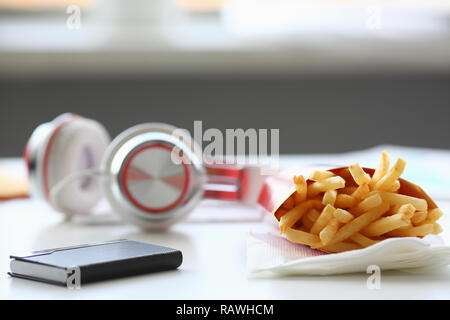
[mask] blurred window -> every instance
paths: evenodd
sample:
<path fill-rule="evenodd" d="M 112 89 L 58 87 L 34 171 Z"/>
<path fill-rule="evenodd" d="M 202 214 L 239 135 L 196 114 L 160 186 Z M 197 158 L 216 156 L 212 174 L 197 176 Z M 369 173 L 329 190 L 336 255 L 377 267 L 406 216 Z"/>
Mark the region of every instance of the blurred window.
<path fill-rule="evenodd" d="M 88 7 L 93 4 L 96 0 L 0 0 L 0 9 L 15 10 L 49 10 L 62 8 L 66 8 L 67 6 L 75 4 L 79 6 L 84 8 Z"/>

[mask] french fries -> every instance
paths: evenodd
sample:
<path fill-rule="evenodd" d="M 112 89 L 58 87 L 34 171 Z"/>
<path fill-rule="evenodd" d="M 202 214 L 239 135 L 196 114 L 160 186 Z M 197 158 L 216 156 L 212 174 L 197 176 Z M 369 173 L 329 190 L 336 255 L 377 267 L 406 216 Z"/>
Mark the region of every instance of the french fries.
<path fill-rule="evenodd" d="M 419 225 L 422 222 L 427 218 L 427 212 L 425 211 L 418 211 L 412 214 L 414 215 L 410 218 L 412 223 L 415 225 Z"/>
<path fill-rule="evenodd" d="M 328 243 L 329 245 L 333 244 L 338 243 L 345 240 L 355 233 L 359 232 L 359 231 L 372 222 L 379 218 L 385 213 L 389 210 L 389 204 L 384 203 L 379 206 L 367 212 L 351 221 L 340 228 L 333 239 Z M 316 245 L 316 248 L 320 248 L 322 245 Z"/>
<path fill-rule="evenodd" d="M 440 224 L 436 222 L 433 225 L 434 229 L 433 227 L 433 234 L 437 235 L 438 234 L 442 232 L 443 230 Z"/>
<path fill-rule="evenodd" d="M 380 191 L 379 194 L 383 199 L 383 201 L 390 203 L 389 204 L 393 206 L 398 205 L 410 204 L 416 208 L 416 210 L 422 211 L 426 211 L 428 208 L 427 200 L 399 194 L 395 193 L 387 192 Z"/>
<path fill-rule="evenodd" d="M 383 201 L 381 197 L 378 193 L 376 193 L 370 196 L 369 196 L 359 203 L 352 209 L 353 213 L 359 215 L 372 209 L 382 204 Z"/>
<path fill-rule="evenodd" d="M 395 210 L 394 213 L 401 213 L 406 215 L 410 219 L 415 215 L 416 209 L 412 204 L 408 203 L 408 204 L 399 205 L 395 205 L 394 208 L 398 207 L 398 210 Z"/>
<path fill-rule="evenodd" d="M 339 222 L 343 223 L 347 223 L 351 221 L 354 217 L 351 213 L 343 209 L 339 209 L 341 208 L 334 210 L 334 216 Z"/>
<path fill-rule="evenodd" d="M 388 233 L 388 236 L 393 237 L 423 237 L 434 232 L 434 225 L 432 224 L 425 224 L 420 226 L 415 227 L 401 228 L 392 231 Z"/>
<path fill-rule="evenodd" d="M 290 228 L 289 227 L 286 231 L 286 238 L 292 242 L 300 243 L 308 245 L 312 245 L 320 241 L 319 237 L 308 232 L 306 232 Z"/>
<path fill-rule="evenodd" d="M 384 217 L 370 224 L 361 231 L 362 234 L 368 237 L 380 236 L 381 235 L 389 232 L 396 229 L 409 226 L 411 223 L 410 219 L 406 215 L 401 213 L 396 214 L 391 216 Z"/>
<path fill-rule="evenodd" d="M 434 209 L 429 211 L 428 216 L 428 217 L 427 221 L 434 222 L 438 220 L 443 214 L 443 213 L 440 208 L 436 208 Z"/>
<path fill-rule="evenodd" d="M 350 208 L 354 206 L 355 204 L 355 200 L 351 195 L 343 194 L 337 194 L 336 200 L 335 202 L 335 206 L 341 208 Z"/>
<path fill-rule="evenodd" d="M 325 192 L 342 188 L 345 186 L 345 181 L 342 177 L 336 176 L 328 178 L 327 178 L 318 182 L 315 182 L 309 185 L 307 190 L 307 194 L 311 196 L 313 196 L 317 195 L 322 192 Z"/>
<path fill-rule="evenodd" d="M 403 172 L 406 166 L 406 161 L 403 159 L 399 158 L 394 165 L 388 172 L 386 175 L 385 175 L 375 184 L 374 189 L 376 190 L 380 190 L 389 191 L 392 186 L 401 175 Z"/>
<path fill-rule="evenodd" d="M 319 235 L 320 238 L 323 245 L 326 245 L 330 243 L 340 226 L 340 222 L 335 218 L 332 218 L 329 222 L 325 228 L 323 228 Z"/>
<path fill-rule="evenodd" d="M 360 233 L 354 233 L 350 238 L 352 241 L 362 246 L 363 247 L 367 247 L 377 243 L 379 241 L 371 239 L 365 236 Z"/>
<path fill-rule="evenodd" d="M 370 190 L 368 185 L 366 184 L 362 184 L 364 185 L 360 185 L 352 194 L 352 196 L 355 200 L 356 201 L 360 201 L 366 197 L 369 194 Z"/>
<path fill-rule="evenodd" d="M 385 176 L 389 169 L 390 162 L 390 158 L 387 152 L 383 150 L 382 155 L 382 157 L 378 167 L 377 168 L 374 173 L 369 184 L 369 187 L 373 188 L 374 185 L 384 176 Z"/>
<path fill-rule="evenodd" d="M 356 164 L 351 165 L 349 168 L 349 170 L 353 178 L 358 185 L 359 186 L 365 185 L 369 183 L 371 181 L 371 177 L 367 174 L 364 171 L 357 162 Z"/>
<path fill-rule="evenodd" d="M 290 210 L 286 213 L 280 218 L 280 229 L 281 233 L 285 233 L 286 229 L 292 226 L 310 209 L 314 207 L 320 207 L 322 203 L 318 200 L 311 199 L 313 200 L 308 200 L 304 202 Z"/>
<path fill-rule="evenodd" d="M 337 253 L 347 251 L 355 250 L 360 249 L 363 247 L 353 242 L 339 242 L 339 243 L 328 245 L 321 248 L 321 250 L 326 251 L 324 252 Z"/>
<path fill-rule="evenodd" d="M 306 214 L 302 217 L 302 226 L 304 226 L 308 229 L 306 230 L 310 230 L 314 223 L 317 219 L 320 214 L 317 210 L 313 208 Z"/>
<path fill-rule="evenodd" d="M 329 205 L 334 205 L 337 197 L 337 191 L 335 190 L 331 190 L 326 192 L 325 191 L 322 202 L 324 205 L 331 204 Z"/>
<path fill-rule="evenodd" d="M 424 194 L 422 199 L 420 187 L 409 192 L 405 181 L 400 178 L 406 167 L 406 161 L 399 158 L 389 170 L 390 160 L 388 153 L 384 151 L 377 169 L 364 169 L 357 163 L 345 168 L 326 171 L 316 170 L 311 173 L 307 180 L 301 175 L 294 176 L 295 192 L 274 213 L 279 221 L 280 233 L 285 233 L 288 240 L 292 242 L 306 245 L 319 250 L 331 253 L 335 253 L 363 248 L 373 245 L 384 239 L 392 237 L 423 237 L 429 234 L 439 234 L 443 230 L 437 221 L 444 213 Z"/>
<path fill-rule="evenodd" d="M 296 176 L 295 178 L 294 176 L 294 181 L 296 188 L 295 199 L 295 203 L 298 204 L 306 200 L 307 196 L 307 185 L 305 180 L 303 176 Z"/>
<path fill-rule="evenodd" d="M 309 179 L 309 180 L 319 182 L 325 179 L 335 176 L 335 174 L 329 171 L 315 170 L 310 174 Z"/>
<path fill-rule="evenodd" d="M 315 222 L 310 231 L 313 234 L 318 235 L 333 217 L 335 209 L 332 205 L 327 205 L 322 211 L 321 213 Z"/>

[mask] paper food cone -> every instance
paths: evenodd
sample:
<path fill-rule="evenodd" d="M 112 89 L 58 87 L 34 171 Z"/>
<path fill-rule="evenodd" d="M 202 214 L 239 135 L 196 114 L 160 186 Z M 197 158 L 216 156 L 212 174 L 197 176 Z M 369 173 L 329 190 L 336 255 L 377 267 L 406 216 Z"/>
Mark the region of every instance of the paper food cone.
<path fill-rule="evenodd" d="M 306 178 L 315 170 L 328 170 L 345 179 L 347 182 L 346 186 L 357 186 L 352 177 L 347 167 L 334 167 L 330 165 L 317 165 L 295 169 L 291 169 L 285 170 L 273 176 L 267 178 L 262 188 L 258 201 L 259 204 L 268 211 L 275 215 L 278 221 L 280 217 L 276 215 L 278 210 L 286 200 L 296 192 L 295 185 L 293 181 L 294 176 L 298 175 L 302 175 Z M 423 189 L 417 185 L 409 181 L 399 178 L 400 188 L 397 193 L 423 199 L 427 201 L 429 209 L 437 208 L 437 205 Z M 375 169 L 363 167 L 363 170 L 372 177 L 375 171 Z M 308 179 L 307 184 L 313 183 L 314 182 Z"/>

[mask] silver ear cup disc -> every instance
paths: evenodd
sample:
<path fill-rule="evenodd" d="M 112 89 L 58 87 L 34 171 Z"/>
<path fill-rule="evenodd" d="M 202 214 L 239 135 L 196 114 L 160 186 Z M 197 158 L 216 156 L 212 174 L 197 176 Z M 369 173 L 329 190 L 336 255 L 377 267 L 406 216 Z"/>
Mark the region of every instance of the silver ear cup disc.
<path fill-rule="evenodd" d="M 108 173 L 109 179 L 105 179 L 104 186 L 105 194 L 113 209 L 126 220 L 147 229 L 163 229 L 182 219 L 202 199 L 205 174 L 202 165 L 189 146 L 172 134 L 174 127 L 160 124 L 144 124 L 129 129 L 117 137 L 111 144 L 105 155 L 103 166 L 103 170 Z"/>
<path fill-rule="evenodd" d="M 190 179 L 190 172 L 188 166 L 182 161 L 181 156 L 179 162 L 172 161 L 172 148 L 166 144 L 158 143 L 153 144 L 147 144 L 135 150 L 128 156 L 126 161 L 122 168 L 120 176 L 121 184 L 124 192 L 129 200 L 140 209 L 150 213 L 158 213 L 167 211 L 175 207 L 182 201 L 188 190 Z"/>

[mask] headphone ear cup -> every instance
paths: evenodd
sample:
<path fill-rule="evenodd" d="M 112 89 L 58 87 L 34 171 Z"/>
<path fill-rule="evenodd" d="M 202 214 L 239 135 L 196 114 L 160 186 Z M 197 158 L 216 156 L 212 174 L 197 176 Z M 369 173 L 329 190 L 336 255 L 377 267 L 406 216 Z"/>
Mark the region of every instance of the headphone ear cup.
<path fill-rule="evenodd" d="M 195 142 L 186 130 L 179 131 L 176 127 L 161 123 L 143 123 L 128 129 L 117 136 L 111 143 L 106 151 L 103 159 L 102 170 L 110 175 L 111 179 L 103 181 L 105 195 L 114 211 L 125 220 L 149 230 L 162 230 L 183 219 L 195 206 L 202 198 L 205 173 L 199 157 L 197 160 Z M 167 151 L 145 156 L 137 160 L 132 158 L 139 157 L 139 152 L 148 152 L 148 150 L 158 150 L 167 149 L 171 151 L 174 146 L 178 149 L 191 161 L 177 165 L 185 170 L 178 170 L 177 166 L 168 165 L 171 155 L 166 155 Z M 163 198 L 154 200 L 158 195 L 153 194 L 149 186 L 160 185 L 154 190 L 164 193 L 163 188 L 170 187 L 171 192 L 181 192 L 178 200 Z M 127 180 L 128 172 L 131 184 L 135 187 L 133 195 Z M 166 206 L 161 205 L 158 200 L 163 201 Z M 135 161 L 135 168 L 130 164 Z M 180 183 L 177 188 L 175 181 Z M 138 195 L 139 201 L 134 197 Z M 180 188 L 182 182 L 184 188 Z"/>
<path fill-rule="evenodd" d="M 55 138 L 48 159 L 47 179 L 49 191 L 57 183 L 66 177 L 80 171 L 92 168 L 100 168 L 103 155 L 110 141 L 110 137 L 105 129 L 100 123 L 93 120 L 83 118 L 79 118 L 66 124 L 60 131 Z M 96 177 L 86 177 L 70 183 L 62 189 L 57 196 L 57 209 L 61 209 L 65 212 L 82 214 L 87 212 L 102 198 L 101 183 Z"/>
<path fill-rule="evenodd" d="M 35 194 L 46 199 L 54 208 L 67 214 L 81 214 L 86 213 L 98 202 L 102 195 L 101 184 L 95 177 L 86 177 L 69 183 L 60 189 L 54 200 L 51 196 L 51 191 L 54 186 L 63 179 L 75 173 L 92 168 L 100 168 L 103 155 L 110 141 L 110 138 L 105 128 L 97 121 L 69 115 L 64 122 L 57 122 L 58 118 L 52 122 L 41 126 L 47 126 L 47 130 L 42 130 L 44 137 L 40 143 L 33 144 L 33 135 L 30 141 L 32 146 L 25 152 L 29 155 L 36 154 L 33 161 L 27 160 L 30 168 L 30 181 Z"/>

